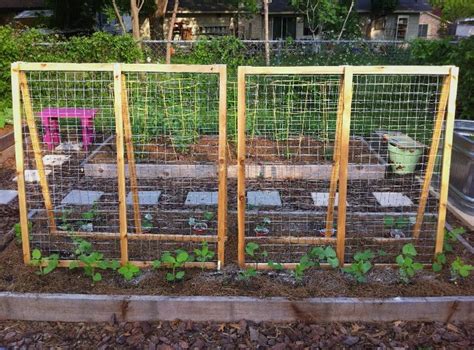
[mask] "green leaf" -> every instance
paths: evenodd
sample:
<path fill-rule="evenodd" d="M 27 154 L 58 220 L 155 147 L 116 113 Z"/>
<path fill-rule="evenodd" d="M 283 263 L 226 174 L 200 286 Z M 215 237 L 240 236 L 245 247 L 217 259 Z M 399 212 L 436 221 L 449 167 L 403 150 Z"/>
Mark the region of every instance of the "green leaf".
<path fill-rule="evenodd" d="M 92 277 L 93 282 L 98 282 L 102 280 L 102 276 L 101 274 L 97 272 L 98 273 L 95 273 Z"/>
<path fill-rule="evenodd" d="M 79 267 L 79 262 L 75 261 L 72 261 L 69 265 L 69 269 L 71 270 Z"/>
<path fill-rule="evenodd" d="M 40 250 L 38 249 L 34 249 L 32 252 L 32 258 L 36 260 L 42 259 L 41 258 L 42 255 Z"/>
<path fill-rule="evenodd" d="M 166 275 L 166 279 L 168 282 L 172 282 L 175 281 L 175 275 L 171 273 L 167 273 Z"/>
<path fill-rule="evenodd" d="M 161 261 L 159 260 L 156 260 L 152 261 L 151 265 L 153 269 L 157 269 L 161 267 Z"/>
<path fill-rule="evenodd" d="M 255 253 L 256 250 L 259 249 L 259 245 L 258 244 L 253 242 L 248 242 L 245 248 L 246 255 L 247 254 L 253 257 Z"/>
<path fill-rule="evenodd" d="M 417 252 L 413 244 L 411 243 L 407 243 L 409 244 L 405 244 L 402 249 L 402 252 L 404 255 L 415 256 L 417 255 Z"/>
<path fill-rule="evenodd" d="M 368 272 L 372 267 L 372 266 L 371 262 L 367 261 L 365 262 L 361 265 L 361 269 L 364 274 Z"/>
<path fill-rule="evenodd" d="M 436 262 L 432 264 L 432 268 L 434 272 L 440 272 L 442 269 L 442 265 Z"/>
<path fill-rule="evenodd" d="M 215 214 L 212 212 L 211 212 L 207 211 L 209 212 L 204 212 L 203 217 L 204 220 L 206 221 L 210 221 L 214 218 Z"/>
<path fill-rule="evenodd" d="M 459 274 L 464 278 L 468 277 L 470 275 L 470 271 L 474 270 L 472 269 L 474 268 L 470 265 L 463 265 L 459 270 Z"/>
<path fill-rule="evenodd" d="M 176 279 L 180 280 L 184 278 L 185 275 L 185 271 L 178 271 L 176 274 Z"/>
<path fill-rule="evenodd" d="M 339 265 L 339 261 L 337 257 L 333 257 L 335 258 L 328 258 L 327 261 L 332 268 L 337 268 Z"/>
<path fill-rule="evenodd" d="M 405 263 L 405 258 L 404 260 L 403 255 L 398 255 L 395 259 L 395 260 L 397 263 L 397 264 L 401 266 L 402 265 Z"/>
<path fill-rule="evenodd" d="M 423 268 L 423 264 L 416 262 L 415 261 L 412 266 L 415 271 L 422 270 Z"/>
<path fill-rule="evenodd" d="M 332 258 L 336 257 L 336 254 L 335 250 L 331 247 L 329 246 L 325 248 L 324 252 L 327 258 Z"/>
<path fill-rule="evenodd" d="M 120 266 L 121 266 L 119 261 L 115 260 L 111 260 L 109 263 L 109 267 L 113 270 L 116 270 L 120 268 Z"/>
<path fill-rule="evenodd" d="M 176 260 L 171 254 L 167 253 L 168 254 L 164 254 L 161 258 L 162 262 L 168 264 L 175 264 L 176 262 Z"/>
<path fill-rule="evenodd" d="M 179 263 L 183 263 L 189 260 L 189 255 L 188 253 L 184 251 L 180 251 L 177 255 L 176 257 L 176 261 Z"/>

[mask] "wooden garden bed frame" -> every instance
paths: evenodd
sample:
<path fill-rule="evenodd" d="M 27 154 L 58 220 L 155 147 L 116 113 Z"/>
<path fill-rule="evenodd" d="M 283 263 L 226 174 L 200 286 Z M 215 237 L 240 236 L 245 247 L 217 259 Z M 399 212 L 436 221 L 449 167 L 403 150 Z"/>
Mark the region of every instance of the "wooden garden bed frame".
<path fill-rule="evenodd" d="M 419 238 L 428 198 L 430 185 L 435 165 L 436 157 L 439 147 L 444 122 L 445 135 L 444 139 L 438 217 L 434 256 L 442 251 L 444 236 L 451 155 L 458 76 L 459 69 L 454 66 L 317 66 L 313 67 L 238 67 L 238 120 L 237 191 L 238 205 L 237 209 L 238 241 L 238 262 L 241 267 L 267 268 L 266 264 L 246 263 L 245 256 L 246 192 L 246 77 L 252 75 L 340 75 L 340 83 L 336 125 L 335 144 L 329 191 L 329 199 L 326 220 L 326 237 L 286 237 L 288 243 L 325 244 L 335 245 L 337 256 L 342 267 L 344 265 L 345 249 L 347 184 L 348 176 L 348 160 L 353 90 L 353 78 L 354 74 L 367 75 L 440 75 L 444 76 L 433 132 L 417 214 L 412 236 L 413 241 Z M 336 238 L 330 237 L 333 230 L 335 199 L 337 188 L 339 188 L 337 224 L 337 231 Z M 284 263 L 283 268 L 294 268 L 296 263 Z M 281 238 L 276 238 L 274 243 L 278 243 Z M 399 240 L 394 237 L 393 241 Z"/>
<path fill-rule="evenodd" d="M 24 162 L 22 124 L 22 101 L 40 180 L 40 185 L 51 235 L 69 235 L 69 233 L 58 230 L 56 225 L 50 192 L 43 162 L 41 146 L 32 106 L 26 73 L 32 71 L 99 72 L 113 72 L 114 109 L 116 130 L 116 142 L 119 209 L 119 232 L 103 233 L 87 233 L 75 232 L 76 235 L 92 238 L 111 239 L 120 239 L 120 261 L 122 265 L 129 262 L 128 239 L 147 240 L 164 240 L 182 242 L 191 242 L 200 241 L 217 242 L 217 263 L 209 262 L 200 265 L 210 269 L 220 268 L 224 263 L 224 247 L 226 239 L 227 219 L 227 160 L 226 141 L 227 137 L 226 122 L 226 89 L 227 73 L 225 65 L 168 65 L 146 64 L 101 64 L 49 63 L 28 63 L 18 62 L 11 65 L 16 162 L 23 256 L 24 263 L 30 264 L 31 255 L 28 228 L 28 223 L 24 171 Z M 126 74 L 130 72 L 153 73 L 189 73 L 216 74 L 220 77 L 218 81 L 219 99 L 219 128 L 218 173 L 218 224 L 217 235 L 162 235 L 142 233 L 137 180 L 126 86 Z M 127 223 L 125 165 L 124 156 L 126 152 L 133 203 L 133 213 L 136 230 L 135 234 L 129 235 Z M 130 261 L 137 266 L 149 266 L 152 261 Z M 59 266 L 67 267 L 73 260 L 60 260 Z M 198 264 L 188 263 L 187 268 Z"/>

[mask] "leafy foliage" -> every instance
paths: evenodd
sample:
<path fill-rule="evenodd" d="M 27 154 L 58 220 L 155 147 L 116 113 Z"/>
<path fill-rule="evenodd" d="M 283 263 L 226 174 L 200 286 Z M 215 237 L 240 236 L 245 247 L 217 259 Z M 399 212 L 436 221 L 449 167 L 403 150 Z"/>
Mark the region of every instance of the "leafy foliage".
<path fill-rule="evenodd" d="M 126 264 L 122 266 L 118 269 L 118 273 L 122 275 L 125 280 L 129 281 L 131 280 L 140 274 L 140 270 L 139 267 L 129 262 L 126 263 Z"/>
<path fill-rule="evenodd" d="M 371 261 L 376 255 L 370 250 L 364 250 L 366 251 L 356 253 L 354 256 L 354 262 L 352 262 L 350 266 L 343 268 L 343 271 L 351 275 L 360 283 L 366 282 L 366 276 L 368 272 L 372 269 L 372 265 Z"/>
<path fill-rule="evenodd" d="M 169 282 L 177 282 L 183 280 L 185 274 L 185 270 L 177 270 L 183 267 L 186 262 L 190 262 L 194 259 L 185 251 L 180 249 L 176 250 L 174 255 L 170 252 L 166 252 L 162 255 L 161 260 L 161 264 L 155 263 L 153 267 L 158 267 L 164 264 L 171 267 L 172 271 L 166 274 L 166 280 Z"/>
<path fill-rule="evenodd" d="M 58 267 L 59 261 L 59 254 L 52 254 L 47 257 L 43 257 L 41 251 L 37 249 L 32 250 L 31 265 L 36 266 L 40 269 L 36 272 L 39 275 L 47 275 Z"/>
<path fill-rule="evenodd" d="M 472 270 L 474 270 L 473 266 L 469 264 L 465 264 L 461 259 L 460 257 L 456 257 L 456 259 L 452 262 L 451 267 L 451 275 L 453 280 L 455 281 L 461 278 L 467 278 L 470 274 Z"/>
<path fill-rule="evenodd" d="M 14 223 L 13 229 L 15 236 L 16 241 L 17 243 L 21 243 L 22 242 L 21 229 L 21 225 L 20 223 L 16 223 L 15 225 Z M 32 228 L 32 222 L 30 221 L 28 221 L 28 233 L 31 232 Z M 30 241 L 31 240 L 31 236 L 29 236 Z"/>
<path fill-rule="evenodd" d="M 202 262 L 202 269 L 204 269 L 204 263 L 211 260 L 215 255 L 215 252 L 210 250 L 209 249 L 208 243 L 204 241 L 203 243 L 202 241 L 201 247 L 200 249 L 196 248 L 194 251 L 195 255 L 196 255 L 196 259 L 198 262 Z"/>
<path fill-rule="evenodd" d="M 445 233 L 445 237 L 443 245 L 443 252 L 448 253 L 449 253 L 453 252 L 454 248 L 453 247 L 453 243 L 457 242 L 457 236 L 460 235 L 464 234 L 466 232 L 464 228 L 462 227 L 457 227 L 459 228 L 455 228 L 450 231 L 446 230 Z"/>
<path fill-rule="evenodd" d="M 416 271 L 423 269 L 423 265 L 414 261 L 415 257 L 417 256 L 417 252 L 414 245 L 411 243 L 404 245 L 402 249 L 402 253 L 396 257 L 396 262 L 399 267 L 399 273 L 401 280 L 405 283 L 409 283 L 412 277 L 415 275 Z"/>
<path fill-rule="evenodd" d="M 440 272 L 445 264 L 446 264 L 446 257 L 444 253 L 438 253 L 437 255 L 436 253 L 435 259 L 432 265 L 432 268 L 434 272 Z"/>
<path fill-rule="evenodd" d="M 430 3 L 435 7 L 441 9 L 442 14 L 442 18 L 449 21 L 454 21 L 461 18 L 466 18 L 474 16 L 474 2 L 470 0 L 430 0 Z"/>

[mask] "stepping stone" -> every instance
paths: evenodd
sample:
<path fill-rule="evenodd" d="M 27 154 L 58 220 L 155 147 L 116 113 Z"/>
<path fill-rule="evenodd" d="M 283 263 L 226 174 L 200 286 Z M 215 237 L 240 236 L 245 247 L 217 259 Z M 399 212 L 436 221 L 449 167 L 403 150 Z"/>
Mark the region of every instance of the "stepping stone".
<path fill-rule="evenodd" d="M 39 182 L 40 179 L 39 176 L 38 170 L 25 170 L 24 173 L 25 182 L 32 183 Z M 45 170 L 45 173 L 47 177 L 50 173 L 51 175 L 51 170 Z M 16 182 L 17 181 L 17 177 L 16 177 L 12 180 Z"/>
<path fill-rule="evenodd" d="M 81 142 L 77 143 L 69 142 L 66 142 L 59 144 L 55 149 L 58 151 L 68 152 L 81 151 L 83 147 L 83 145 Z"/>
<path fill-rule="evenodd" d="M 8 204 L 17 197 L 17 191 L 15 190 L 0 190 L 0 205 L 6 205 Z"/>
<path fill-rule="evenodd" d="M 195 206 L 198 205 L 207 205 L 209 206 L 218 204 L 218 193 L 217 191 L 215 192 L 188 192 L 185 202 L 185 205 Z"/>
<path fill-rule="evenodd" d="M 70 156 L 66 155 L 47 155 L 43 157 L 43 162 L 45 166 L 60 166 L 68 160 L 70 159 Z"/>
<path fill-rule="evenodd" d="M 329 198 L 329 193 L 325 192 L 312 192 L 311 195 L 315 206 L 322 207 L 326 207 L 328 206 Z M 335 196 L 334 206 L 338 206 L 338 193 L 336 193 Z M 348 205 L 348 203 L 346 200 L 346 205 Z"/>
<path fill-rule="evenodd" d="M 104 192 L 98 191 L 89 191 L 77 190 L 73 190 L 66 195 L 61 202 L 62 204 L 77 205 L 92 205 L 101 198 L 100 197 L 105 193 Z"/>
<path fill-rule="evenodd" d="M 161 193 L 161 191 L 138 191 L 139 203 L 141 205 L 155 205 L 158 203 Z M 133 203 L 133 193 L 129 192 L 126 199 L 127 205 L 132 205 Z"/>
<path fill-rule="evenodd" d="M 282 204 L 279 193 L 278 191 L 249 191 L 247 194 L 247 204 L 253 206 L 273 206 L 275 207 L 282 206 Z"/>
<path fill-rule="evenodd" d="M 398 192 L 373 192 L 373 194 L 379 204 L 383 207 L 394 207 L 411 206 L 414 204 L 413 203 L 410 198 L 409 198 L 403 194 Z"/>

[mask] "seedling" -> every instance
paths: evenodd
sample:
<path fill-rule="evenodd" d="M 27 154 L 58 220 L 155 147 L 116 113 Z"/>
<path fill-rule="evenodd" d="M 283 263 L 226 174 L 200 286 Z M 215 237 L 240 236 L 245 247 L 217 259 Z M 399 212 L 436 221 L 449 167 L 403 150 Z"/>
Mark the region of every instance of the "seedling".
<path fill-rule="evenodd" d="M 284 266 L 280 263 L 276 263 L 270 260 L 269 260 L 267 264 L 271 269 L 275 270 L 280 271 L 284 270 Z"/>
<path fill-rule="evenodd" d="M 80 268 L 81 264 L 85 275 L 91 278 L 93 284 L 102 280 L 102 276 L 100 272 L 96 272 L 96 269 L 100 269 L 105 270 L 109 268 L 115 269 L 119 266 L 117 261 L 108 261 L 103 259 L 103 254 L 101 253 L 92 251 L 92 244 L 85 240 L 78 238 L 73 238 L 74 244 L 76 245 L 75 254 L 79 261 L 74 261 L 70 263 L 69 268 L 70 269 Z"/>
<path fill-rule="evenodd" d="M 245 250 L 246 254 L 255 259 L 256 266 L 258 266 L 258 261 L 260 260 L 264 261 L 263 260 L 268 257 L 268 251 L 264 250 L 260 252 L 260 245 L 254 242 L 250 242 L 246 244 Z"/>
<path fill-rule="evenodd" d="M 445 238 L 443 246 L 443 251 L 446 252 L 453 252 L 453 243 L 457 242 L 457 237 L 460 235 L 464 234 L 466 232 L 464 228 L 463 227 L 459 227 L 451 230 L 452 231 L 445 230 Z"/>
<path fill-rule="evenodd" d="M 202 218 L 201 220 L 194 218 L 195 217 L 190 217 L 188 223 L 190 226 L 193 232 L 197 234 L 203 234 L 207 232 L 208 228 L 208 222 L 210 222 L 215 216 L 216 215 L 212 212 L 207 211 L 203 213 Z"/>
<path fill-rule="evenodd" d="M 203 271 L 204 269 L 204 263 L 210 260 L 215 256 L 215 252 L 209 250 L 208 243 L 206 242 L 202 242 L 200 250 L 199 248 L 195 249 L 194 252 L 196 256 L 196 260 L 202 263 L 201 267 Z"/>
<path fill-rule="evenodd" d="M 371 260 L 376 256 L 371 250 L 364 250 L 366 251 L 356 253 L 354 256 L 354 262 L 348 267 L 343 268 L 343 271 L 351 275 L 355 278 L 358 283 L 362 283 L 366 282 L 366 277 L 367 273 L 371 270 L 372 266 Z"/>
<path fill-rule="evenodd" d="M 309 256 L 314 266 L 319 267 L 321 263 L 327 262 L 332 268 L 337 268 L 340 264 L 335 251 L 332 247 L 328 246 L 326 247 L 315 247 L 310 251 Z"/>
<path fill-rule="evenodd" d="M 152 219 L 153 221 L 153 216 L 150 214 L 148 213 L 144 215 L 144 219 L 142 221 L 142 229 L 149 232 L 153 228 L 153 224 Z"/>
<path fill-rule="evenodd" d="M 416 258 L 417 252 L 413 244 L 409 243 L 404 245 L 402 249 L 402 253 L 396 257 L 396 262 L 399 267 L 399 273 L 401 280 L 405 283 L 409 283 L 411 278 L 415 275 L 416 271 L 421 270 L 424 266 L 420 263 L 414 262 L 415 256 Z"/>
<path fill-rule="evenodd" d="M 72 210 L 66 209 L 68 210 L 64 210 L 61 212 L 61 216 L 59 221 L 60 223 L 58 226 L 58 228 L 64 231 L 73 231 L 74 229 L 73 225 L 70 222 L 70 215 L 72 214 Z"/>
<path fill-rule="evenodd" d="M 140 270 L 139 267 L 129 262 L 127 262 L 127 263 L 118 269 L 118 273 L 121 274 L 126 281 L 129 281 L 140 274 Z"/>
<path fill-rule="evenodd" d="M 271 219 L 267 217 L 264 217 L 260 223 L 258 223 L 254 230 L 255 233 L 257 237 L 266 237 L 270 233 L 270 229 L 269 227 L 271 223 Z"/>
<path fill-rule="evenodd" d="M 472 265 L 468 264 L 464 264 L 460 257 L 456 257 L 456 259 L 452 262 L 451 267 L 451 277 L 452 281 L 456 282 L 457 280 L 461 278 L 463 279 L 469 277 L 469 276 L 471 272 L 474 268 Z"/>
<path fill-rule="evenodd" d="M 186 251 L 182 250 L 176 250 L 174 256 L 169 252 L 165 252 L 161 258 L 161 263 L 166 264 L 172 269 L 172 272 L 168 272 L 166 275 L 166 280 L 169 282 L 175 282 L 183 280 L 186 271 L 182 270 L 176 271 L 185 265 L 186 262 L 191 262 L 192 258 Z"/>
<path fill-rule="evenodd" d="M 445 264 L 446 264 L 446 257 L 444 253 L 438 253 L 437 255 L 436 253 L 435 259 L 432 265 L 432 268 L 434 272 L 440 272 Z"/>
<path fill-rule="evenodd" d="M 39 271 L 35 272 L 39 275 L 47 275 L 58 267 L 59 261 L 59 254 L 52 254 L 47 257 L 43 257 L 41 251 L 38 249 L 34 249 L 32 252 L 31 265 L 39 267 Z"/>
<path fill-rule="evenodd" d="M 390 229 L 390 234 L 391 238 L 406 238 L 405 230 L 409 228 L 415 222 L 416 218 L 405 216 L 400 216 L 396 218 L 392 216 L 384 216 L 384 226 Z"/>
<path fill-rule="evenodd" d="M 246 282 L 257 275 L 257 270 L 253 267 L 248 267 L 248 268 L 239 272 L 238 279 Z"/>
<path fill-rule="evenodd" d="M 311 267 L 315 265 L 314 264 L 311 260 L 310 256 L 308 255 L 304 255 L 300 258 L 300 262 L 295 266 L 294 272 L 293 270 L 293 275 L 296 281 L 301 282 L 303 279 L 305 271 Z"/>
<path fill-rule="evenodd" d="M 22 242 L 21 229 L 21 225 L 20 223 L 16 223 L 13 227 L 14 232 L 17 243 L 21 243 Z M 28 221 L 28 226 L 27 224 L 28 230 L 28 234 L 30 242 L 32 238 L 31 237 L 29 234 L 30 231 L 31 233 L 32 227 L 32 222 L 30 221 Z"/>

